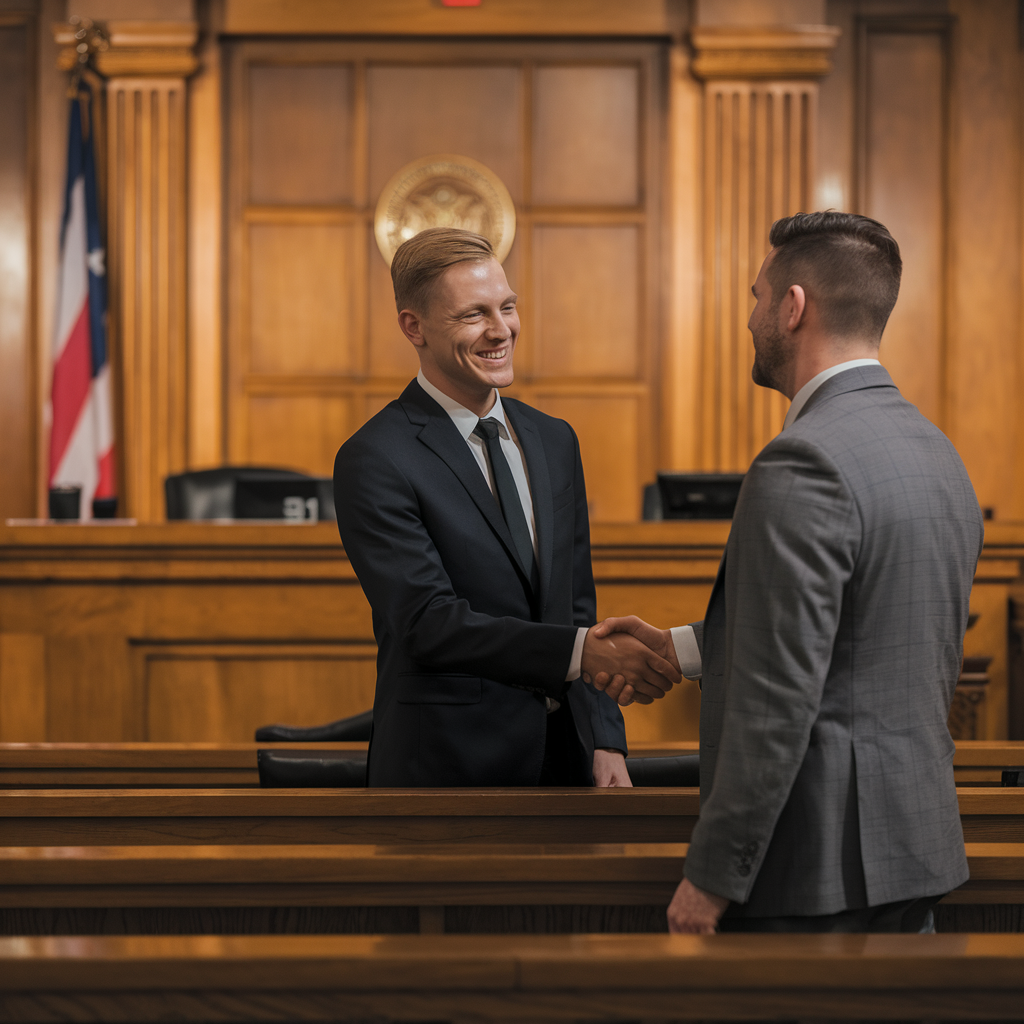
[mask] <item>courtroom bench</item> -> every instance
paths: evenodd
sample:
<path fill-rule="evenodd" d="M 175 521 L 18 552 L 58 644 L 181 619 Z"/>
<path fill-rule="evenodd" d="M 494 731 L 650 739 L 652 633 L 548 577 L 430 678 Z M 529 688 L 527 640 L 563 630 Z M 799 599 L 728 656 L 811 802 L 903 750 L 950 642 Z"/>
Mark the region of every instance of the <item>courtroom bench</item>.
<path fill-rule="evenodd" d="M 130 743 L 0 743 L 0 788 L 164 788 L 227 788 L 260 786 L 255 757 L 258 750 L 318 750 L 350 753 L 354 757 L 366 756 L 366 743 L 170 743 L 142 742 Z M 1024 767 L 1024 741 L 957 741 L 953 767 L 958 785 L 998 786 L 1003 768 Z M 696 741 L 645 741 L 631 744 L 632 755 L 643 757 L 673 756 L 697 753 L 699 745 Z"/>
<path fill-rule="evenodd" d="M 223 844 L 568 843 L 688 842 L 698 814 L 699 795 L 696 788 L 542 789 L 336 789 L 0 790 L 0 846 Z M 966 842 L 1024 842 L 1024 788 L 965 787 L 957 791 Z"/>
<path fill-rule="evenodd" d="M 372 845 L 0 847 L 0 933 L 9 934 L 157 933 L 164 931 L 203 933 L 261 930 L 380 931 L 666 931 L 665 910 L 683 874 L 687 844 L 501 845 L 377 846 Z M 1024 843 L 967 844 L 971 879 L 943 901 L 960 907 L 1015 906 L 1018 918 L 1024 899 Z M 257 914 L 252 908 L 338 908 L 338 913 Z"/>
<path fill-rule="evenodd" d="M 163 936 L 0 939 L 0 1019 L 22 1021 L 173 1020 L 188 1021 L 501 1021 L 582 1022 L 828 1018 L 832 1019 L 973 1020 L 1018 1018 L 1024 1002 L 1024 936 L 1016 935 L 520 936 Z"/>

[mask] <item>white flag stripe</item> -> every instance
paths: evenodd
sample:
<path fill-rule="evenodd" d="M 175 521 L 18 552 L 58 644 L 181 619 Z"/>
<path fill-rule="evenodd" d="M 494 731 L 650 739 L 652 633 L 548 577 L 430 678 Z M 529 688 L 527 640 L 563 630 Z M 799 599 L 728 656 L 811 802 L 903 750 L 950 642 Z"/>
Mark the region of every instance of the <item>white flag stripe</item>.
<path fill-rule="evenodd" d="M 58 308 L 53 350 L 54 362 L 59 359 L 84 304 L 88 299 L 87 242 L 84 176 L 79 175 L 72 188 L 69 215 L 61 255 L 60 278 L 58 286 Z"/>
<path fill-rule="evenodd" d="M 103 366 L 100 371 L 93 379 L 91 395 L 95 427 L 96 453 L 101 459 L 113 445 L 113 424 L 110 379 L 110 365 L 108 360 Z"/>
<path fill-rule="evenodd" d="M 91 502 L 97 486 L 99 470 L 93 432 L 95 396 L 90 392 L 55 474 L 51 486 L 72 485 L 81 487 L 81 515 L 83 520 L 91 519 Z"/>

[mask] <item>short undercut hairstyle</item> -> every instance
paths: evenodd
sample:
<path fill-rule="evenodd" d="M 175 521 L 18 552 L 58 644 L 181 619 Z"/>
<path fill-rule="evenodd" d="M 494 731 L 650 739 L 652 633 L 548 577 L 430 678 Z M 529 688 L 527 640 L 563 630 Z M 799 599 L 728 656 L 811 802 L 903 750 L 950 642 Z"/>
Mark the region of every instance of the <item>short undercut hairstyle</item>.
<path fill-rule="evenodd" d="M 774 305 L 779 302 L 791 286 L 799 284 L 817 305 L 824 330 L 839 338 L 863 337 L 879 341 L 898 296 L 902 269 L 902 261 L 897 243 L 883 224 L 868 217 L 831 211 L 799 214 L 776 220 L 768 237 L 775 253 L 766 271 Z"/>
<path fill-rule="evenodd" d="M 438 280 L 450 267 L 467 262 L 480 263 L 495 258 L 494 250 L 488 239 L 481 235 L 457 228 L 437 227 L 423 230 L 401 244 L 395 253 L 391 266 L 391 273 L 397 310 L 409 309 L 424 314 L 428 307 L 433 290 Z"/>

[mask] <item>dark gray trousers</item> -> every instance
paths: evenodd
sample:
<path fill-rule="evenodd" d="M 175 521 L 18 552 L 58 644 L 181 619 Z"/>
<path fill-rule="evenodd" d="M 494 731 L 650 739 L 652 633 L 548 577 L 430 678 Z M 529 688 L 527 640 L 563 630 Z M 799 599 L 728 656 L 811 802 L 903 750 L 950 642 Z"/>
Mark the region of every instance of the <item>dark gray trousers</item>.
<path fill-rule="evenodd" d="M 718 932 L 769 933 L 915 933 L 934 931 L 933 907 L 943 898 L 936 896 L 903 901 L 867 908 L 842 911 L 834 914 L 814 916 L 766 917 L 729 917 L 728 910 L 718 924 Z"/>

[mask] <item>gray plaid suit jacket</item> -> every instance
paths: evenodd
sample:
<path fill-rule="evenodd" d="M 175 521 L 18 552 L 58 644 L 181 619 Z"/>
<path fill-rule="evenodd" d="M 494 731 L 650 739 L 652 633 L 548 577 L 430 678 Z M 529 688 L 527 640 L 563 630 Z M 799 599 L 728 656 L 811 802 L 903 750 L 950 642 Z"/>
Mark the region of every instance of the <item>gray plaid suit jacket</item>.
<path fill-rule="evenodd" d="M 961 663 L 970 592 L 983 537 L 982 514 L 962 461 L 946 437 L 903 398 L 882 366 L 867 366 L 840 372 L 816 390 L 794 424 L 761 450 L 744 480 L 725 552 L 703 625 L 697 624 L 703 667 L 700 733 L 701 809 L 684 870 L 693 884 L 734 901 L 727 914 L 747 916 L 820 915 L 948 892 L 969 878 L 952 769 L 954 747 L 946 722 Z"/>

